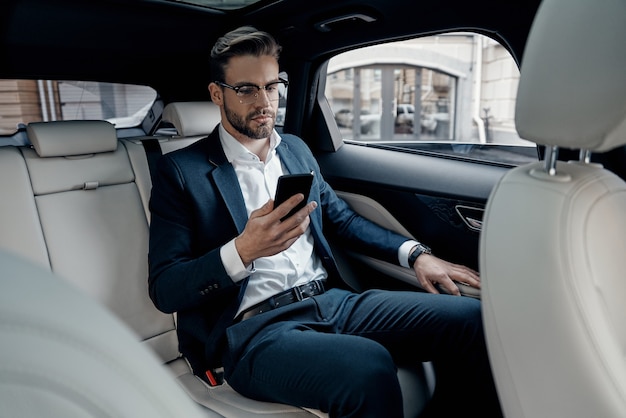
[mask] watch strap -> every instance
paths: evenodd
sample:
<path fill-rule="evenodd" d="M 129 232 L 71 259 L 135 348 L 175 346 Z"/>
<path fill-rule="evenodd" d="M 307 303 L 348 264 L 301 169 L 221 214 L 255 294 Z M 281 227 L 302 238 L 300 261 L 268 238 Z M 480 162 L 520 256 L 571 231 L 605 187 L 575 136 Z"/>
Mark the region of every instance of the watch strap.
<path fill-rule="evenodd" d="M 418 243 L 415 247 L 415 248 L 409 255 L 408 259 L 408 263 L 410 268 L 413 268 L 415 262 L 419 256 L 425 253 L 426 254 L 431 254 L 432 252 L 430 248 L 424 244 Z"/>

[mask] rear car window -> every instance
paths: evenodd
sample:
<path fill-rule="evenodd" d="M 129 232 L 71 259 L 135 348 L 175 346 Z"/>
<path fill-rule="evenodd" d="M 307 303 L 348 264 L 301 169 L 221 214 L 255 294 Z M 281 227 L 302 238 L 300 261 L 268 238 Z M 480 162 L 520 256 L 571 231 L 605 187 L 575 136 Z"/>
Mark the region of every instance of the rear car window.
<path fill-rule="evenodd" d="M 157 96 L 156 91 L 146 86 L 86 81 L 32 80 L 5 79 L 0 81 L 0 135 L 12 135 L 22 126 L 32 122 L 60 120 L 108 120 L 118 128 L 125 128 L 139 126 L 148 113 Z"/>

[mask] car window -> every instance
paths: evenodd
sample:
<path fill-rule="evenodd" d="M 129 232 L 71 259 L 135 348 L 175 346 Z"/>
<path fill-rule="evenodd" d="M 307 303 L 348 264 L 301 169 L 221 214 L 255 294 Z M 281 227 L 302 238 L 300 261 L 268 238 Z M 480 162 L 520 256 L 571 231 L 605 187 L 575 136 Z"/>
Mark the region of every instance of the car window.
<path fill-rule="evenodd" d="M 328 64 L 325 95 L 331 107 L 344 141 L 382 147 L 449 155 L 515 165 L 538 160 L 535 144 L 521 139 L 516 133 L 514 121 L 515 99 L 519 77 L 519 69 L 514 59 L 504 47 L 488 37 L 471 33 L 452 33 L 356 49 L 333 57 Z"/>
<path fill-rule="evenodd" d="M 16 132 L 19 126 L 38 121 L 103 119 L 115 124 L 117 129 L 139 126 L 149 111 L 157 96 L 156 92 L 151 88 L 146 86 L 84 81 L 34 80 L 6 80 L 0 80 L 0 120 L 0 134 L 10 135 Z"/>
<path fill-rule="evenodd" d="M 281 87 L 279 90 L 279 97 L 278 108 L 276 117 L 275 122 L 276 126 L 280 127 L 284 126 L 285 121 L 288 86 L 285 87 L 281 85 Z M 289 79 L 288 74 L 284 71 L 279 72 L 279 77 L 283 79 L 288 81 Z"/>

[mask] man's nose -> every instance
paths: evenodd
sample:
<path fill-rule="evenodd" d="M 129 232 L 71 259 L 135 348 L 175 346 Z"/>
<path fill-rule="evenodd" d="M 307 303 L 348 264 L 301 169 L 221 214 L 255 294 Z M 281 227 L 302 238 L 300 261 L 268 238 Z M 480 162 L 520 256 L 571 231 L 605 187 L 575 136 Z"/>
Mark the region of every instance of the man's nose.
<path fill-rule="evenodd" d="M 265 106 L 265 107 L 270 105 L 271 103 L 269 92 L 264 88 L 260 88 L 257 93 L 258 95 L 256 103 L 258 105 Z"/>

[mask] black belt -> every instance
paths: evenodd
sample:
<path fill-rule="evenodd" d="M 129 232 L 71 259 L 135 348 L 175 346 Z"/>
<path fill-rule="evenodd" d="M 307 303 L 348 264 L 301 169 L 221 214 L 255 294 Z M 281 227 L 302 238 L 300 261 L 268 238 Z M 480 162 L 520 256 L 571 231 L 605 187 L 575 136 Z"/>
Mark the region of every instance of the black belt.
<path fill-rule="evenodd" d="M 298 286 L 292 288 L 277 294 L 241 312 L 237 317 L 237 321 L 245 320 L 258 314 L 272 310 L 276 308 L 288 305 L 292 303 L 306 299 L 313 296 L 319 295 L 325 292 L 324 284 L 325 280 L 315 280 L 308 283 Z"/>

